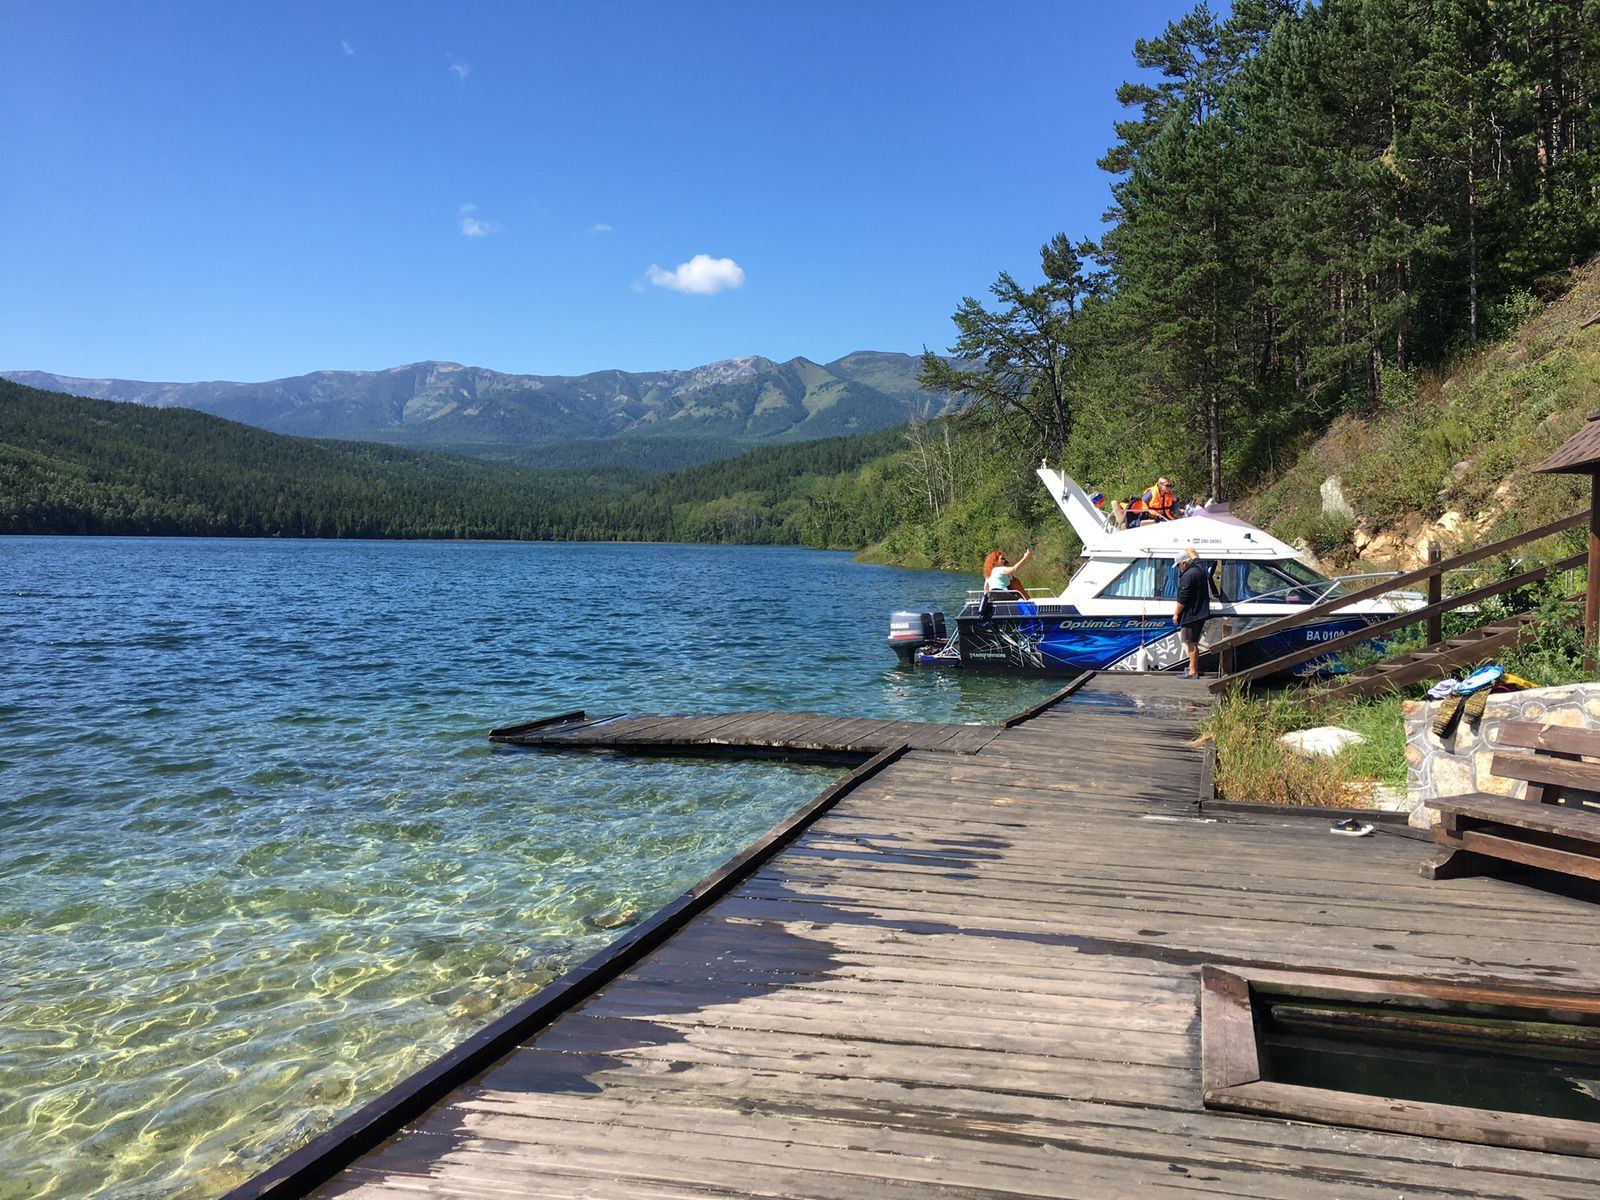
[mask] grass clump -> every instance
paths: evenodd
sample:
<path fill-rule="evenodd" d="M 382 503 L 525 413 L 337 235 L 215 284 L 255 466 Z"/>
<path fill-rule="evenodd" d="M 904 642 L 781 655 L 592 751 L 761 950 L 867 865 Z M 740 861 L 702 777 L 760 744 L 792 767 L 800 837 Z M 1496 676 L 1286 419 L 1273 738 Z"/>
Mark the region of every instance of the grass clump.
<path fill-rule="evenodd" d="M 1222 799 L 1269 804 L 1342 808 L 1369 807 L 1372 784 L 1403 789 L 1407 777 L 1406 744 L 1403 707 L 1408 697 L 1420 696 L 1434 681 L 1429 680 L 1381 697 L 1339 702 L 1320 700 L 1314 692 L 1299 691 L 1270 696 L 1252 696 L 1237 690 L 1225 697 L 1201 726 L 1202 737 L 1212 740 L 1217 750 L 1216 785 Z M 1533 636 L 1521 646 L 1501 654 L 1497 660 L 1509 672 L 1543 688 L 1593 680 L 1582 670 L 1582 607 L 1565 594 L 1570 585 L 1548 580 L 1502 602 L 1506 613 L 1537 607 L 1540 615 Z M 1356 731 L 1365 739 L 1329 758 L 1307 759 L 1291 751 L 1279 740 L 1285 733 L 1321 726 L 1335 726 Z M 1413 629 L 1384 648 L 1384 655 L 1364 650 L 1371 660 L 1416 648 L 1422 637 Z M 1500 615 L 1501 604 L 1486 602 L 1481 611 L 1462 621 L 1480 621 Z M 1482 663 L 1458 669 L 1463 675 Z"/>
<path fill-rule="evenodd" d="M 1314 709 L 1297 696 L 1252 697 L 1236 692 L 1224 698 L 1201 727 L 1201 735 L 1213 741 L 1217 749 L 1216 786 L 1222 799 L 1279 805 L 1342 808 L 1368 808 L 1371 783 L 1401 788 L 1406 778 L 1405 736 L 1399 695 Z M 1364 740 L 1331 757 L 1305 758 L 1291 751 L 1279 740 L 1284 733 L 1332 724 L 1362 733 Z"/>

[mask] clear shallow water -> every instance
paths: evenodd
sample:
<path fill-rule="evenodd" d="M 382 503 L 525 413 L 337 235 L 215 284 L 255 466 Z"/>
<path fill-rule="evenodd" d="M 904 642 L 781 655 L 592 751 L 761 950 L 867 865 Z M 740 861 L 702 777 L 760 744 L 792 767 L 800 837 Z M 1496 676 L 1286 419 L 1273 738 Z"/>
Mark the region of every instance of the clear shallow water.
<path fill-rule="evenodd" d="M 990 721 L 1047 694 L 1060 682 L 901 671 L 884 643 L 888 612 L 899 607 L 958 607 L 967 577 L 856 565 L 843 555 L 784 549 L 590 545 L 0 538 L 0 1040 L 0 1197 L 208 1197 L 227 1190 L 433 1058 L 670 899 L 822 788 L 837 772 L 764 763 L 697 763 L 491 751 L 488 727 L 558 711 L 704 712 L 771 709 L 952 721 Z"/>

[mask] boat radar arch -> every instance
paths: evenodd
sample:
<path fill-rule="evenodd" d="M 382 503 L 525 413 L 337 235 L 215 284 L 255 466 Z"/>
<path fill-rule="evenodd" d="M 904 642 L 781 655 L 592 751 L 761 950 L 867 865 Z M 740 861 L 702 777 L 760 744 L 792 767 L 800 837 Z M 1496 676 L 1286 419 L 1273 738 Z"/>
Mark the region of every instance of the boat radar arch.
<path fill-rule="evenodd" d="M 1085 557 L 1174 557 L 1189 546 L 1195 547 L 1202 559 L 1234 558 L 1271 560 L 1299 558 L 1296 550 L 1265 531 L 1227 513 L 1200 512 L 1194 515 L 1165 521 L 1151 521 L 1130 529 L 1119 529 L 1108 515 L 1098 510 L 1077 482 L 1042 463 L 1036 472 L 1082 542 Z"/>
<path fill-rule="evenodd" d="M 1095 507 L 1079 484 L 1069 477 L 1050 468 L 1043 460 L 1036 473 L 1085 546 L 1100 540 L 1114 528 L 1109 518 Z"/>

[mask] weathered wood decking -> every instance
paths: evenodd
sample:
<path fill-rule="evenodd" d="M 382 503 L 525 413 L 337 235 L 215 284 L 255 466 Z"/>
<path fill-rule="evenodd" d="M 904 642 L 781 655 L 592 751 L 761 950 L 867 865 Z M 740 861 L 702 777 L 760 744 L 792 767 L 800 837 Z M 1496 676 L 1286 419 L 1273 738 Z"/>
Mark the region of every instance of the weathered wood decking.
<path fill-rule="evenodd" d="M 866 777 L 773 857 L 643 959 L 313 1194 L 322 1197 L 870 1197 L 1255 1196 L 1274 1197 L 1600 1197 L 1594 1160 L 1208 1112 L 1200 1102 L 1199 983 L 1200 964 L 1327 969 L 1592 989 L 1600 984 L 1600 941 L 1589 902 L 1493 878 L 1430 885 L 1415 874 L 1428 845 L 1401 836 L 1329 837 L 1327 820 L 1265 813 L 1196 820 L 1192 803 L 1202 759 L 1188 743 L 1195 713 L 1177 679 L 1129 699 L 1132 682 L 1101 677 L 1072 700 L 996 735 L 974 755 L 911 750 Z"/>
<path fill-rule="evenodd" d="M 904 743 L 914 749 L 974 754 L 1001 732 L 998 726 L 848 718 L 819 714 L 768 712 L 747 712 L 706 716 L 580 715 L 527 729 L 515 726 L 490 734 L 497 743 L 552 750 L 593 750 L 651 755 L 686 754 L 712 756 L 866 759 L 892 745 Z"/>
<path fill-rule="evenodd" d="M 1039 704 L 1014 717 L 1004 725 L 938 723 L 768 711 L 689 716 L 592 715 L 580 710 L 490 730 L 490 739 L 496 743 L 549 750 L 588 750 L 649 755 L 687 755 L 717 757 L 764 757 L 861 762 L 893 746 L 950 753 L 975 754 L 1010 725 L 1019 723 L 1069 697 L 1092 677 L 1086 672 Z M 1197 681 L 1171 680 L 1164 691 L 1178 689 L 1199 699 L 1206 695 Z"/>

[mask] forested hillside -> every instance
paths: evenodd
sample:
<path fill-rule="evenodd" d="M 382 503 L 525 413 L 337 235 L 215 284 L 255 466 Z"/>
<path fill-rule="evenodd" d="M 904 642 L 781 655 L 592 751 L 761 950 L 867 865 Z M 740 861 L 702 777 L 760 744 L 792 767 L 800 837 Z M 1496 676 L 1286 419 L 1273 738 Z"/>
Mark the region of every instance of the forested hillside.
<path fill-rule="evenodd" d="M 1600 248 L 1600 4 L 1593 0 L 1343 0 L 1240 0 L 1226 20 L 1202 6 L 1134 49 L 1144 75 L 1118 92 L 1129 113 L 1102 162 L 1110 181 L 1110 227 L 1094 241 L 1058 233 L 1041 248 L 1042 283 L 1029 287 L 1002 271 L 985 303 L 968 297 L 955 312 L 957 367 L 928 355 L 923 383 L 964 394 L 973 406 L 957 453 L 982 463 L 956 475 L 980 481 L 889 538 L 884 556 L 943 562 L 951 545 L 1026 536 L 1040 516 L 1036 501 L 982 483 L 1047 457 L 1112 495 L 1143 490 L 1159 472 L 1175 476 L 1182 495 L 1240 498 L 1281 475 L 1334 420 L 1454 403 L 1430 379 L 1517 328 L 1572 285 L 1575 269 Z M 1397 495 L 1434 497 L 1441 480 L 1402 480 Z"/>
<path fill-rule="evenodd" d="M 0 533 L 61 533 L 321 537 L 734 541 L 859 546 L 888 528 L 882 505 L 838 513 L 827 485 L 901 444 L 895 432 L 769 448 L 739 459 L 662 476 L 635 470 L 534 470 L 362 443 L 289 438 L 186 409 L 161 409 L 58 395 L 0 380 Z"/>

